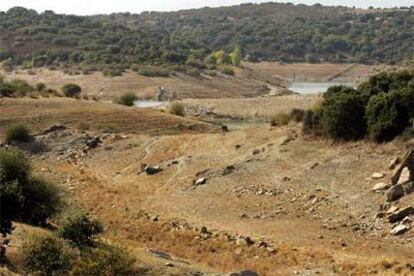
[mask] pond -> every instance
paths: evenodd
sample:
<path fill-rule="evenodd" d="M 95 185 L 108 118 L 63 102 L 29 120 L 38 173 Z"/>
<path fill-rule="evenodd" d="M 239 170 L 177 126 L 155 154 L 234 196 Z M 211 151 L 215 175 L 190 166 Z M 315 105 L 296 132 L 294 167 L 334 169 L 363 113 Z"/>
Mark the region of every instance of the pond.
<path fill-rule="evenodd" d="M 326 92 L 328 88 L 338 85 L 344 85 L 354 87 L 355 85 L 356 84 L 352 83 L 330 82 L 292 82 L 288 89 L 294 92 L 301 94 L 305 94 L 322 93 Z"/>
<path fill-rule="evenodd" d="M 134 104 L 136 107 L 145 108 L 151 108 L 160 107 L 166 104 L 166 102 L 157 101 L 153 100 L 137 100 L 139 101 L 135 101 Z"/>

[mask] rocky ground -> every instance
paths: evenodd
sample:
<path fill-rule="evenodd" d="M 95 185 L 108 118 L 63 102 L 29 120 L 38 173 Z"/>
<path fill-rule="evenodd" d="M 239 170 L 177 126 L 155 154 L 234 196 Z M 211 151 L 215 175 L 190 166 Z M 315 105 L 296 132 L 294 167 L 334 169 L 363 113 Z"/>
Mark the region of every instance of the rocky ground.
<path fill-rule="evenodd" d="M 274 128 L 264 127 L 225 132 L 156 135 L 143 133 L 122 132 L 114 134 L 83 130 L 64 125 L 56 126 L 40 132 L 36 139 L 38 144 L 45 145 L 35 154 L 31 155 L 37 172 L 51 178 L 65 186 L 70 196 L 85 205 L 104 222 L 107 238 L 125 245 L 134 250 L 142 263 L 154 266 L 171 275 L 216 275 L 233 271 L 252 270 L 262 275 L 365 274 L 412 274 L 414 269 L 413 231 L 411 222 L 413 199 L 410 186 L 403 186 L 404 193 L 390 197 L 393 189 L 391 178 L 398 163 L 397 157 L 403 158 L 409 145 L 400 141 L 379 145 L 363 142 L 338 144 L 301 135 L 300 125 L 292 124 L 285 127 Z"/>

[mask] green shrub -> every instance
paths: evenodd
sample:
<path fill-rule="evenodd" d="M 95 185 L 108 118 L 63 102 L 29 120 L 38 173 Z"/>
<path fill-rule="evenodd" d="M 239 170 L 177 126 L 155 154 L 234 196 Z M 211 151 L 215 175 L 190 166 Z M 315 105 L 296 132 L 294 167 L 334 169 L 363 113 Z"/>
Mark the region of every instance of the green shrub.
<path fill-rule="evenodd" d="M 10 126 L 5 130 L 5 142 L 9 144 L 15 142 L 26 142 L 30 141 L 31 137 L 29 129 L 24 125 L 22 124 L 18 124 Z"/>
<path fill-rule="evenodd" d="M 169 77 L 170 73 L 167 69 L 160 68 L 154 67 L 147 67 L 143 68 L 140 68 L 138 72 L 141 75 L 149 77 Z"/>
<path fill-rule="evenodd" d="M 43 83 L 37 83 L 35 86 L 35 90 L 39 92 L 42 92 L 46 90 L 46 85 Z"/>
<path fill-rule="evenodd" d="M 119 104 L 127 106 L 133 106 L 134 104 L 134 102 L 138 100 L 138 98 L 135 94 L 131 92 L 127 92 L 120 96 L 116 101 Z"/>
<path fill-rule="evenodd" d="M 27 81 L 19 79 L 15 79 L 11 81 L 10 84 L 14 89 L 15 93 L 13 94 L 17 95 L 16 94 L 20 96 L 26 96 L 29 92 L 33 91 L 33 87 L 29 85 Z"/>
<path fill-rule="evenodd" d="M 365 104 L 363 97 L 357 93 L 339 93 L 336 95 L 331 97 L 322 104 L 322 109 L 321 125 L 324 133 L 333 139 L 342 140 L 355 140 L 363 138 L 366 133 Z"/>
<path fill-rule="evenodd" d="M 303 132 L 306 134 L 311 134 L 320 135 L 322 134 L 321 117 L 322 113 L 320 109 L 316 109 L 312 110 L 309 110 L 304 113 L 303 122 Z"/>
<path fill-rule="evenodd" d="M 125 249 L 108 245 L 101 245 L 98 247 L 89 249 L 82 253 L 80 257 L 74 261 L 73 266 L 70 272 L 70 275 L 75 276 L 83 276 L 87 275 L 94 276 L 107 276 L 118 275 L 122 276 L 141 275 L 134 266 L 135 259 L 128 254 L 127 254 Z"/>
<path fill-rule="evenodd" d="M 234 76 L 235 74 L 235 72 L 233 68 L 229 66 L 221 66 L 223 67 L 219 67 L 219 71 L 224 74 L 227 75 Z"/>
<path fill-rule="evenodd" d="M 79 96 L 82 90 L 80 86 L 76 84 L 70 83 L 71 84 L 67 84 L 62 87 L 62 91 L 66 97 L 75 97 Z"/>
<path fill-rule="evenodd" d="M 410 120 L 414 114 L 414 91 L 410 89 L 403 90 L 397 90 L 387 93 L 380 93 L 370 98 L 366 110 L 368 122 L 368 131 L 371 138 L 378 142 L 384 142 L 392 140 L 398 135 L 402 134 L 406 128 L 410 126 Z"/>
<path fill-rule="evenodd" d="M 47 219 L 52 217 L 58 213 L 62 208 L 62 192 L 60 188 L 55 184 L 48 181 L 42 178 L 32 177 L 22 188 L 23 195 L 25 196 L 20 216 L 20 219 L 28 223 L 35 225 L 46 226 L 47 224 Z"/>
<path fill-rule="evenodd" d="M 175 102 L 177 103 L 174 103 L 170 104 L 168 109 L 170 114 L 176 115 L 179 116 L 185 116 L 185 108 L 183 104 L 179 103 Z"/>
<path fill-rule="evenodd" d="M 278 113 L 271 118 L 270 123 L 271 126 L 281 126 L 289 124 L 290 120 L 291 120 L 291 116 L 289 114 L 285 113 Z"/>
<path fill-rule="evenodd" d="M 0 84 L 0 96 L 5 97 L 10 97 L 14 96 L 14 95 L 16 91 L 14 87 L 9 83 L 1 81 Z"/>
<path fill-rule="evenodd" d="M 291 119 L 292 119 L 296 122 L 302 122 L 306 111 L 302 109 L 293 108 L 290 113 L 290 115 Z"/>
<path fill-rule="evenodd" d="M 63 241 L 51 235 L 32 235 L 24 242 L 21 248 L 21 254 L 23 258 L 24 266 L 26 271 L 34 273 L 38 273 L 41 275 L 67 275 L 67 273 L 70 268 L 70 254 L 67 247 Z"/>
<path fill-rule="evenodd" d="M 61 238 L 69 241 L 72 245 L 80 248 L 89 247 L 94 245 L 94 240 L 95 236 L 103 232 L 103 228 L 100 222 L 89 217 L 88 214 L 79 211 L 72 214 L 68 214 L 63 220 L 59 229 L 58 234 Z"/>

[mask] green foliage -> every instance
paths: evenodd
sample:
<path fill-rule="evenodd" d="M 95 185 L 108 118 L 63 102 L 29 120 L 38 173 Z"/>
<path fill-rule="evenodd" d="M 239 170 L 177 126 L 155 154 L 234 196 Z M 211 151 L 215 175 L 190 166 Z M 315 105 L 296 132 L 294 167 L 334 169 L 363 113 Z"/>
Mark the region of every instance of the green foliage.
<path fill-rule="evenodd" d="M 24 199 L 23 205 L 21 211 L 20 220 L 35 225 L 39 225 L 43 226 L 47 225 L 47 219 L 52 217 L 62 210 L 62 190 L 55 184 L 50 182 L 45 179 L 37 177 L 31 177 L 22 188 Z"/>
<path fill-rule="evenodd" d="M 170 73 L 167 69 L 158 68 L 154 67 L 144 67 L 139 69 L 138 73 L 141 75 L 149 77 L 169 77 Z"/>
<path fill-rule="evenodd" d="M 67 273 L 70 268 L 70 254 L 68 248 L 62 240 L 50 235 L 33 235 L 24 242 L 21 248 L 21 253 L 26 271 L 43 275 L 67 275 Z"/>
<path fill-rule="evenodd" d="M 233 52 L 229 54 L 229 56 L 231 60 L 232 65 L 237 67 L 241 65 L 242 57 L 241 49 L 238 47 L 236 47 L 233 51 Z"/>
<path fill-rule="evenodd" d="M 19 79 L 13 79 L 10 83 L 10 84 L 13 88 L 15 94 L 17 94 L 21 96 L 26 96 L 28 92 L 29 92 L 33 91 L 33 87 L 29 85 L 27 81 Z"/>
<path fill-rule="evenodd" d="M 67 84 L 62 87 L 62 91 L 66 97 L 78 97 L 80 94 L 82 90 L 80 86 L 76 84 L 70 83 L 71 84 Z"/>
<path fill-rule="evenodd" d="M 183 104 L 175 102 L 175 103 L 170 104 L 168 109 L 171 114 L 179 116 L 185 116 L 185 108 Z"/>
<path fill-rule="evenodd" d="M 6 128 L 5 133 L 5 143 L 10 144 L 14 142 L 26 142 L 30 141 L 31 137 L 29 129 L 24 125 L 22 124 L 15 124 L 17 125 L 12 125 Z"/>
<path fill-rule="evenodd" d="M 124 276 L 141 275 L 134 266 L 135 261 L 134 258 L 127 254 L 125 249 L 117 247 L 103 244 L 97 247 L 87 250 L 76 260 L 74 261 L 73 266 L 70 272 L 70 275 L 75 276 L 82 276 L 86 275 L 91 276 L 108 276 L 117 275 Z"/>
<path fill-rule="evenodd" d="M 380 93 L 371 97 L 367 106 L 368 129 L 370 137 L 379 142 L 385 142 L 390 140 L 404 132 L 405 129 L 410 126 L 410 119 L 413 118 L 414 112 L 414 92 L 412 88 L 410 89 L 398 90 L 394 90 L 388 93 Z"/>
<path fill-rule="evenodd" d="M 235 72 L 233 68 L 229 66 L 221 66 L 220 68 L 219 66 L 219 71 L 224 74 L 227 75 L 234 76 L 235 74 Z"/>
<path fill-rule="evenodd" d="M 363 97 L 356 91 L 352 93 L 338 93 L 330 96 L 323 104 L 323 111 L 321 119 L 321 123 L 323 130 L 329 137 L 339 140 L 355 140 L 363 138 L 366 132 L 365 107 L 365 103 Z"/>
<path fill-rule="evenodd" d="M 290 111 L 290 115 L 291 119 L 292 119 L 296 122 L 302 122 L 305 115 L 306 111 L 302 109 L 293 108 L 291 112 Z"/>
<path fill-rule="evenodd" d="M 275 115 L 271 118 L 270 125 L 273 126 L 281 126 L 289 124 L 291 118 L 290 114 L 284 113 L 279 113 Z"/>
<path fill-rule="evenodd" d="M 12 221 L 16 220 L 36 224 L 45 224 L 47 219 L 56 213 L 60 209 L 61 203 L 60 191 L 55 186 L 44 180 L 35 178 L 31 176 L 31 170 L 29 162 L 22 151 L 14 149 L 0 149 L 0 234 L 5 237 L 12 232 Z M 0 247 L 4 246 L 0 243 Z"/>
<path fill-rule="evenodd" d="M 312 134 L 321 135 L 322 131 L 321 120 L 322 115 L 322 111 L 320 109 L 316 109 L 314 110 L 309 110 L 305 112 L 303 119 L 303 132 L 306 134 Z"/>
<path fill-rule="evenodd" d="M 67 215 L 63 220 L 59 229 L 58 235 L 62 238 L 69 241 L 73 245 L 80 248 L 89 247 L 94 245 L 94 240 L 95 236 L 103 232 L 103 228 L 100 222 L 96 220 L 90 218 L 88 214 L 81 212 L 75 212 L 75 213 Z"/>
<path fill-rule="evenodd" d="M 127 106 L 133 106 L 135 101 L 139 100 L 138 99 L 138 97 L 134 94 L 136 93 L 128 92 L 120 96 L 116 101 L 119 104 Z"/>
<path fill-rule="evenodd" d="M 37 83 L 35 86 L 35 90 L 39 92 L 42 92 L 46 90 L 46 86 L 45 84 L 40 82 L 41 83 Z"/>
<path fill-rule="evenodd" d="M 0 96 L 5 97 L 10 97 L 14 96 L 15 91 L 16 92 L 14 87 L 9 83 L 4 81 L 0 81 Z"/>

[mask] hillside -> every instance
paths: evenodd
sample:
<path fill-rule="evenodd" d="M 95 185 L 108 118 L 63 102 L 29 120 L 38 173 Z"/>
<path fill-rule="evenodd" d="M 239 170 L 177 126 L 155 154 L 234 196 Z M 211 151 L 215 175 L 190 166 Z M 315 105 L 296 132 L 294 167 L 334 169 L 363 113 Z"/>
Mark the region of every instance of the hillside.
<path fill-rule="evenodd" d="M 214 67 L 207 58 L 214 51 L 223 50 L 228 54 L 236 47 L 240 48 L 242 56 L 252 61 L 258 60 L 293 62 L 303 61 L 317 62 L 321 60 L 333 62 L 392 63 L 411 59 L 411 46 L 414 41 L 413 23 L 414 15 L 410 9 L 383 10 L 375 9 L 365 11 L 342 7 L 326 7 L 319 5 L 310 6 L 273 3 L 265 3 L 216 8 L 206 8 L 173 12 L 146 12 L 139 14 L 131 14 L 127 13 L 95 16 L 80 16 L 56 14 L 50 10 L 40 14 L 35 11 L 17 7 L 0 13 L 0 61 L 5 61 L 6 68 L 11 68 L 16 65 L 22 65 L 26 68 L 44 66 L 76 66 L 86 71 L 95 70 L 107 70 L 109 74 L 117 74 L 128 68 L 135 67 L 138 72 L 143 64 L 167 64 L 176 66 L 169 69 L 175 71 L 186 70 L 179 66 L 186 64 L 201 69 Z"/>

